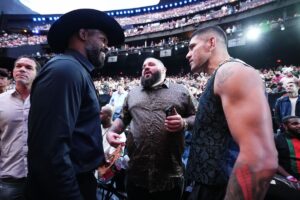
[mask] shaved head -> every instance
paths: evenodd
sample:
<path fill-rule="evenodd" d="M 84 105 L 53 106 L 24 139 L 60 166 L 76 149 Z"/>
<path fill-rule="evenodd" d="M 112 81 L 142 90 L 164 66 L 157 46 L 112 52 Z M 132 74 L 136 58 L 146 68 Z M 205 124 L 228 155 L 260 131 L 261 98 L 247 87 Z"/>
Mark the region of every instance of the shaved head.
<path fill-rule="evenodd" d="M 217 26 L 209 26 L 211 27 L 207 27 L 198 29 L 194 32 L 193 31 L 192 38 L 196 36 L 205 35 L 212 35 L 212 34 L 216 36 L 221 44 L 222 42 L 223 44 L 223 45 L 227 46 L 227 36 L 226 34 L 221 27 Z"/>

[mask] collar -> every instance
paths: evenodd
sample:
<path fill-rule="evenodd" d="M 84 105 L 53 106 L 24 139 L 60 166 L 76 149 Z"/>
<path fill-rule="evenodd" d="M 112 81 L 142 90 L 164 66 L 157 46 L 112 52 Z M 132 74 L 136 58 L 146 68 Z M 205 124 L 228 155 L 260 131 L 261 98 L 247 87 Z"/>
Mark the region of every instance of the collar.
<path fill-rule="evenodd" d="M 7 91 L 8 92 L 14 97 L 18 99 L 21 99 L 22 100 L 21 94 L 15 89 Z M 27 100 L 27 97 L 26 98 Z"/>
<path fill-rule="evenodd" d="M 75 50 L 69 49 L 64 52 L 66 53 L 64 54 L 69 55 L 73 57 L 81 63 L 86 70 L 90 73 L 96 68 L 92 65 L 92 64 L 87 58 L 77 51 Z"/>
<path fill-rule="evenodd" d="M 294 138 L 296 138 L 300 140 L 300 135 L 295 134 L 290 132 L 291 131 L 287 131 L 283 134 L 287 135 L 285 136 L 291 139 Z"/>
<path fill-rule="evenodd" d="M 156 86 L 151 88 L 152 90 L 156 90 L 162 88 L 167 88 L 167 90 L 170 86 L 170 80 L 169 79 L 165 79 L 162 83 Z M 145 90 L 145 88 L 141 89 L 144 90 Z"/>

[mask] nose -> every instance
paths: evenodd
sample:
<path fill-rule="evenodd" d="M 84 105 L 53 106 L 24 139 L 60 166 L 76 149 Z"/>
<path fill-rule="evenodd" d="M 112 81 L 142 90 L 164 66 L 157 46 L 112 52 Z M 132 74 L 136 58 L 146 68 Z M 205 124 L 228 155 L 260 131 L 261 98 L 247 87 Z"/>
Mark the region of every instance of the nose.
<path fill-rule="evenodd" d="M 19 70 L 20 71 L 25 72 L 26 67 L 24 66 L 22 66 L 18 68 Z"/>
<path fill-rule="evenodd" d="M 189 60 L 191 56 L 191 52 L 189 51 L 186 56 L 187 57 L 185 58 Z"/>
<path fill-rule="evenodd" d="M 145 71 L 149 70 L 149 65 L 144 65 L 143 67 L 143 71 Z"/>

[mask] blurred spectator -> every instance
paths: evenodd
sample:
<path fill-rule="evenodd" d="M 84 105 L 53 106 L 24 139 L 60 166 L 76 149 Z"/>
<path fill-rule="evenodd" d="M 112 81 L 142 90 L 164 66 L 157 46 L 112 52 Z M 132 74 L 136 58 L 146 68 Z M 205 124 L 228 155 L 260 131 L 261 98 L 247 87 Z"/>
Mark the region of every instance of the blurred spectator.
<path fill-rule="evenodd" d="M 297 77 L 294 76 L 292 72 L 294 70 L 290 67 L 286 68 L 284 68 L 282 69 L 283 75 L 283 76 L 280 81 L 281 82 L 283 83 L 283 87 L 287 87 L 287 83 L 291 82 L 295 82 L 298 86 L 298 81 L 299 81 Z"/>
<path fill-rule="evenodd" d="M 6 69 L 2 68 L 0 68 L 0 93 L 2 93 L 6 91 L 9 83 L 9 78 L 8 80 L 9 75 L 8 71 Z"/>
<path fill-rule="evenodd" d="M 123 104 L 126 97 L 128 93 L 128 92 L 125 91 L 124 88 L 123 84 L 119 84 L 117 88 L 117 91 L 113 92 L 113 93 L 110 99 L 109 104 L 113 107 L 114 111 L 113 116 L 113 121 L 120 116 L 122 109 Z"/>
<path fill-rule="evenodd" d="M 300 118 L 297 116 L 287 116 L 282 119 L 283 123 L 284 131 L 275 136 L 275 142 L 278 153 L 278 159 L 279 163 L 278 172 L 281 175 L 276 175 L 271 182 L 269 190 L 266 196 L 266 200 L 280 200 L 284 199 L 295 200 L 299 200 L 300 198 L 300 144 Z"/>
<path fill-rule="evenodd" d="M 111 98 L 112 92 L 111 88 L 109 87 L 108 83 L 104 83 L 102 89 L 102 93 L 99 94 L 99 100 L 100 106 L 103 106 L 109 103 Z"/>
<path fill-rule="evenodd" d="M 286 89 L 283 87 L 283 83 L 281 82 L 280 82 L 275 86 L 277 87 L 272 90 L 272 93 L 276 93 L 285 94 L 286 93 Z"/>
<path fill-rule="evenodd" d="M 289 82 L 288 84 L 287 82 L 286 88 L 287 96 L 284 96 L 277 99 L 275 106 L 275 114 L 277 125 L 281 126 L 280 125 L 282 124 L 282 120 L 284 117 L 292 115 L 293 116 L 300 116 L 300 102 L 299 104 L 300 99 L 298 93 L 298 89 L 299 89 L 298 85 L 294 82 Z"/>

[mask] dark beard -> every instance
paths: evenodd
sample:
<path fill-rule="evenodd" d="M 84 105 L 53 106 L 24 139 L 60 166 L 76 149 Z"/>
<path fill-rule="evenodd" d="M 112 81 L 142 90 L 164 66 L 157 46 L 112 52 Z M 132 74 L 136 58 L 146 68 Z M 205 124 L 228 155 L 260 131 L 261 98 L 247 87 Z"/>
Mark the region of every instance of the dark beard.
<path fill-rule="evenodd" d="M 92 47 L 90 48 L 86 48 L 87 56 L 88 60 L 96 67 L 98 68 L 102 68 L 104 65 L 105 57 L 105 53 L 99 49 L 97 49 Z"/>
<path fill-rule="evenodd" d="M 142 75 L 141 82 L 142 86 L 146 89 L 150 89 L 152 85 L 153 85 L 159 81 L 161 77 L 161 73 L 158 71 L 154 73 L 154 75 L 153 73 L 151 77 L 147 78 L 146 78 L 143 76 Z"/>

